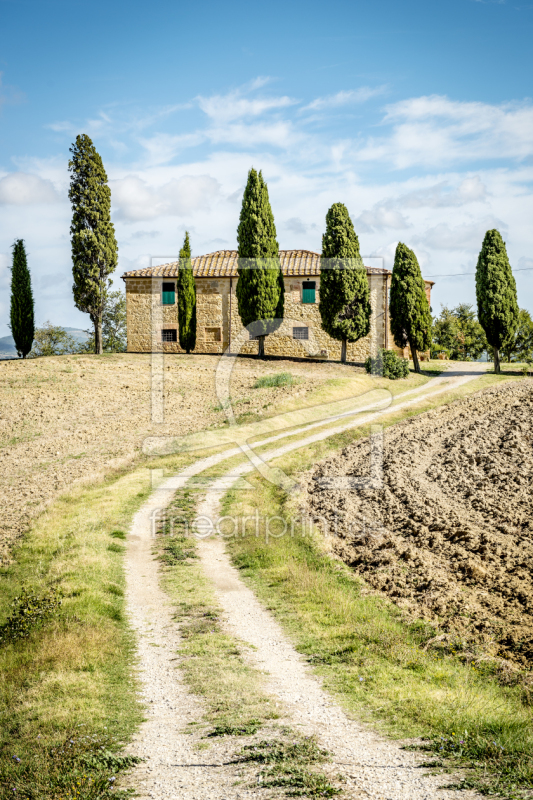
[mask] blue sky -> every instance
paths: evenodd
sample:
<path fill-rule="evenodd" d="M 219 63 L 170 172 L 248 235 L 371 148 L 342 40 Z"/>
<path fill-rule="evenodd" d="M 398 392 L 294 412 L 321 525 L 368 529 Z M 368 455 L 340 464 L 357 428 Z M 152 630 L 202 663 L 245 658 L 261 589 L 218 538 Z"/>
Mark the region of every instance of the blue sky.
<path fill-rule="evenodd" d="M 25 238 L 33 277 L 38 322 L 89 327 L 89 319 L 74 308 L 71 291 L 67 150 L 78 133 L 88 133 L 101 154 L 109 176 L 120 257 L 115 284 L 123 270 L 145 266 L 153 256 L 176 256 L 187 228 L 195 255 L 234 246 L 243 187 L 250 165 L 262 169 L 268 184 L 281 247 L 319 250 L 326 211 L 332 202 L 345 202 L 353 218 L 364 256 L 382 257 L 390 269 L 396 242 L 403 241 L 416 251 L 425 275 L 455 275 L 435 279 L 433 309 L 438 312 L 441 303 L 475 302 L 473 271 L 485 230 L 494 226 L 502 231 L 517 280 L 520 305 L 533 312 L 533 105 L 531 98 L 533 3 L 483 0 L 411 1 L 223 3 L 181 4 L 63 0 L 0 0 L 0 336 L 8 335 L 10 247 L 15 238 Z"/>

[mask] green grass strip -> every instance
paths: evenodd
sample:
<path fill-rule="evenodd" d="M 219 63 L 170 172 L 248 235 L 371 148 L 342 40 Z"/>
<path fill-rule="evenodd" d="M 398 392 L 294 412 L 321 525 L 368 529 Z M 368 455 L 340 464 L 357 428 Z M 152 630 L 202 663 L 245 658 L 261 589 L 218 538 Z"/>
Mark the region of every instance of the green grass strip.
<path fill-rule="evenodd" d="M 149 471 L 145 468 L 102 481 L 89 488 L 79 487 L 62 496 L 39 518 L 14 552 L 12 564 L 1 569 L 0 635 L 0 798 L 14 797 L 64 800 L 118 796 L 112 791 L 116 773 L 132 764 L 134 759 L 119 755 L 121 744 L 129 738 L 143 717 L 135 692 L 134 665 L 134 639 L 124 616 L 124 539 L 133 515 L 151 491 Z"/>

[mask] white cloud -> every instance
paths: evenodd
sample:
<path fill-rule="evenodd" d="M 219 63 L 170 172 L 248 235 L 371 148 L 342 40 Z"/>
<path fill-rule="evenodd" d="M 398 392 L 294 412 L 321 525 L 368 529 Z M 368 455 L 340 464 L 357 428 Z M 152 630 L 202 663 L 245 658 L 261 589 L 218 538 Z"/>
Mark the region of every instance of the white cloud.
<path fill-rule="evenodd" d="M 393 201 L 395 205 L 405 208 L 439 208 L 461 206 L 475 202 L 485 202 L 487 198 L 487 188 L 478 176 L 465 178 L 455 189 L 447 180 L 424 189 L 412 191 L 397 198 Z"/>
<path fill-rule="evenodd" d="M 57 295 L 58 287 L 63 289 L 70 288 L 72 281 L 72 274 L 65 272 L 55 272 L 41 275 L 38 280 L 39 288 L 39 293 L 51 296 Z"/>
<path fill-rule="evenodd" d="M 425 166 L 470 161 L 502 159 L 524 159 L 533 154 L 533 105 L 529 102 L 494 105 L 478 102 L 466 102 L 452 101 L 446 97 L 433 95 L 409 99 L 387 106 L 383 123 L 393 125 L 390 137 L 372 138 L 358 148 L 356 157 L 364 161 L 390 161 L 398 168 L 408 168 L 416 165 Z"/>
<path fill-rule="evenodd" d="M 297 141 L 302 141 L 303 137 L 295 131 L 291 122 L 281 120 L 276 122 L 261 122 L 250 124 L 238 123 L 213 127 L 206 132 L 212 144 L 225 144 L 240 145 L 247 148 L 260 145 L 269 145 L 278 148 L 286 148 L 293 147 Z"/>
<path fill-rule="evenodd" d="M 246 87 L 221 95 L 213 95 L 209 97 L 198 96 L 197 101 L 200 108 L 207 116 L 219 124 L 249 117 L 259 117 L 267 112 L 288 107 L 294 105 L 297 101 L 287 96 L 258 98 L 251 98 L 244 96 Z"/>
<path fill-rule="evenodd" d="M 370 257 L 375 258 L 379 258 L 383 260 L 383 266 L 387 269 L 392 271 L 392 268 L 394 263 L 395 253 L 398 241 L 394 241 L 384 245 L 380 246 L 376 248 L 370 253 Z"/>
<path fill-rule="evenodd" d="M 131 175 L 110 182 L 115 219 L 129 221 L 148 220 L 163 216 L 190 216 L 193 212 L 208 209 L 215 198 L 219 197 L 220 185 L 216 179 L 208 175 L 193 176 L 189 175 L 173 179 L 160 186 L 153 186 L 137 176 Z"/>
<path fill-rule="evenodd" d="M 205 139 L 205 135 L 199 132 L 193 132 L 195 133 L 179 135 L 157 134 L 148 138 L 139 138 L 139 142 L 148 154 L 147 161 L 149 165 L 155 165 L 168 163 L 183 149 L 196 146 Z"/>
<path fill-rule="evenodd" d="M 208 97 L 198 96 L 196 100 L 200 108 L 208 116 L 209 126 L 203 130 L 201 135 L 214 145 L 227 144 L 249 148 L 264 145 L 282 148 L 290 148 L 303 138 L 296 132 L 291 120 L 278 118 L 276 113 L 295 105 L 297 101 L 287 96 L 249 97 L 251 92 L 265 85 L 267 79 L 261 78 L 256 81 L 225 94 L 215 95 Z"/>
<path fill-rule="evenodd" d="M 486 228 L 508 224 L 508 245 L 512 266 L 531 256 L 531 221 L 533 214 L 533 166 L 516 163 L 516 140 L 508 159 L 504 137 L 525 141 L 522 129 L 528 120 L 530 105 L 464 104 L 442 98 L 412 98 L 378 113 L 360 115 L 361 132 L 356 136 L 340 115 L 327 113 L 365 99 L 344 91 L 317 99 L 314 109 L 300 115 L 301 107 L 282 92 L 274 93 L 263 78 L 239 89 L 200 100 L 192 99 L 187 105 L 196 109 L 195 119 L 184 113 L 169 119 L 171 107 L 135 113 L 117 106 L 105 108 L 103 114 L 90 112 L 97 148 L 102 153 L 112 188 L 112 205 L 120 249 L 120 271 L 149 265 L 151 255 L 177 257 L 185 229 L 189 230 L 195 255 L 234 245 L 246 174 L 251 166 L 261 169 L 267 181 L 281 248 L 303 247 L 318 251 L 326 212 L 333 202 L 344 201 L 354 216 L 363 255 L 383 256 L 391 269 L 397 238 L 414 248 L 425 275 L 473 271 Z M 58 284 L 59 293 L 36 291 L 39 318 L 87 328 L 86 318 L 74 309 L 71 295 L 68 188 L 68 130 L 55 134 L 65 141 L 57 156 L 39 160 L 30 154 L 12 160 L 18 173 L 26 173 L 62 195 L 63 203 L 1 206 L 0 250 L 7 254 L 14 236 L 25 236 L 36 287 L 39 277 L 62 271 L 69 279 Z M 456 303 L 457 288 L 452 280 L 438 278 L 433 303 Z M 461 298 L 470 303 L 475 295 L 474 280 L 465 276 L 460 285 Z M 533 273 L 523 272 L 521 279 L 528 292 L 533 292 Z M 474 163 L 487 152 L 501 163 L 491 165 Z M 9 290 L 2 289 L 0 300 L 8 319 Z M 391 166 L 409 165 L 410 174 L 392 173 Z M 308 125 L 314 114 L 321 121 L 319 126 Z M 382 159 L 368 162 L 368 172 L 361 158 Z M 519 304 L 529 307 L 525 297 Z"/>
<path fill-rule="evenodd" d="M 371 98 L 383 94 L 387 89 L 386 84 L 378 87 L 361 87 L 356 90 L 344 91 L 340 91 L 334 94 L 318 98 L 302 108 L 302 111 L 313 110 L 321 110 L 331 108 L 335 108 L 350 104 L 365 102 Z"/>
<path fill-rule="evenodd" d="M 284 222 L 284 227 L 290 232 L 296 235 L 303 236 L 309 234 L 313 229 L 313 231 L 317 229 L 317 225 L 313 223 L 306 222 L 299 217 L 291 217 Z"/>
<path fill-rule="evenodd" d="M 48 123 L 44 127 L 57 133 L 66 133 L 73 137 L 82 132 L 90 136 L 96 136 L 110 140 L 113 146 L 120 147 L 121 143 L 115 138 L 119 134 L 139 132 L 167 118 L 179 110 L 185 110 L 193 107 L 192 101 L 187 103 L 171 104 L 152 109 L 131 109 L 127 107 L 125 111 L 119 104 L 113 104 L 99 111 L 95 117 L 86 119 L 82 121 L 61 120 Z"/>
<path fill-rule="evenodd" d="M 44 179 L 34 174 L 30 174 L 22 172 L 15 172 L 6 175 L 0 179 L 0 205 L 16 205 L 45 204 L 60 202 L 61 199 L 50 180 Z"/>
<path fill-rule="evenodd" d="M 399 211 L 389 208 L 382 204 L 377 204 L 372 210 L 363 211 L 359 217 L 354 220 L 354 225 L 357 230 L 368 233 L 387 229 L 404 229 L 410 227 L 410 223 Z"/>
<path fill-rule="evenodd" d="M 453 251 L 451 250 L 472 251 L 481 247 L 486 230 L 496 228 L 504 234 L 507 226 L 504 222 L 498 219 L 489 217 L 469 223 L 453 226 L 447 223 L 440 223 L 426 231 L 423 235 L 417 236 L 415 240 L 432 249 Z"/>
<path fill-rule="evenodd" d="M 131 234 L 130 239 L 131 240 L 154 239 L 161 236 L 161 232 L 157 230 L 139 230 Z"/>

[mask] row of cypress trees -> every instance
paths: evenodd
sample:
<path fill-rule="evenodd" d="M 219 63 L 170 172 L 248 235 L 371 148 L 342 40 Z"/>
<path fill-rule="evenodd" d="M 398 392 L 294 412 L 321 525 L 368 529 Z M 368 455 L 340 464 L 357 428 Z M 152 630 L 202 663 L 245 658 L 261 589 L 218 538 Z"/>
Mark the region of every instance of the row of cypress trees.
<path fill-rule="evenodd" d="M 81 134 L 71 148 L 69 198 L 72 204 L 71 236 L 75 303 L 77 308 L 89 314 L 95 330 L 95 353 L 102 353 L 102 317 L 113 272 L 118 262 L 118 247 L 111 218 L 111 194 L 102 160 L 89 136 Z M 237 290 L 238 311 L 244 326 L 252 326 L 251 333 L 259 341 L 259 356 L 264 357 L 265 338 L 277 328 L 284 316 L 284 282 L 279 259 L 279 246 L 266 183 L 261 173 L 252 168 L 248 175 L 237 232 L 239 264 Z M 358 239 L 346 206 L 335 202 L 327 213 L 322 245 L 322 259 L 319 309 L 323 328 L 333 338 L 341 341 L 341 361 L 346 362 L 347 342 L 355 342 L 369 333 L 371 310 L 368 280 L 360 253 Z M 476 271 L 476 287 L 479 320 L 494 351 L 495 371 L 500 372 L 499 350 L 512 338 L 518 324 L 518 307 L 515 284 L 503 240 L 497 230 L 490 230 L 485 236 Z M 419 265 L 413 251 L 400 242 L 396 249 L 390 295 L 390 325 L 397 347 L 410 346 L 416 371 L 420 371 L 417 352 L 427 350 L 431 344 L 431 314 Z M 17 240 L 13 248 L 11 326 L 17 350 L 23 358 L 30 352 L 34 334 L 33 295 L 23 240 Z M 189 235 L 187 231 L 180 255 L 180 268 L 178 274 L 178 312 L 180 345 L 189 354 L 196 342 L 196 291 L 192 268 Z"/>
<path fill-rule="evenodd" d="M 243 324 L 258 341 L 258 357 L 264 357 L 265 338 L 279 326 L 284 315 L 284 283 L 279 256 L 279 246 L 266 183 L 261 173 L 252 168 L 249 172 L 243 198 L 237 235 L 238 245 L 238 281 L 236 291 L 239 315 Z M 347 341 L 356 341 L 369 333 L 371 311 L 368 281 L 359 250 L 359 243 L 346 207 L 337 202 L 329 210 L 326 219 L 326 231 L 323 238 L 323 262 L 319 308 L 323 327 L 329 335 L 342 342 L 341 361 L 346 362 Z"/>
<path fill-rule="evenodd" d="M 501 373 L 500 351 L 513 340 L 519 323 L 519 311 L 516 284 L 509 261 L 505 243 L 499 231 L 492 229 L 486 232 L 476 267 L 476 295 L 479 321 L 485 333 L 488 344 L 492 347 L 494 355 L 494 372 Z M 400 242 L 397 247 L 392 277 L 390 303 L 391 328 L 396 344 L 400 347 L 410 346 L 416 371 L 420 371 L 416 350 L 427 350 L 431 345 L 431 318 L 429 306 L 425 297 L 424 284 L 415 254 Z"/>
<path fill-rule="evenodd" d="M 284 309 L 284 290 L 275 225 L 266 184 L 261 173 L 251 168 L 244 194 L 238 231 L 239 278 L 236 291 L 239 315 L 244 326 L 252 326 L 251 331 L 259 340 L 259 356 L 264 357 L 264 339 L 280 324 Z M 347 343 L 357 341 L 369 334 L 370 329 L 371 309 L 369 283 L 360 253 L 358 238 L 347 208 L 343 203 L 334 203 L 328 211 L 326 217 L 326 230 L 323 234 L 319 308 L 322 326 L 328 335 L 341 342 L 341 362 L 346 363 Z M 411 344 L 415 370 L 420 371 L 416 350 L 426 350 L 431 344 L 431 314 L 425 291 L 425 286 L 415 254 L 404 245 L 400 243 L 397 248 L 391 288 L 391 328 L 397 345 L 403 347 Z"/>
<path fill-rule="evenodd" d="M 253 323 L 253 333 L 259 340 L 259 356 L 264 357 L 264 338 L 274 330 L 283 316 L 284 290 L 275 225 L 266 184 L 261 173 L 252 168 L 249 173 L 242 204 L 238 233 L 239 279 L 237 286 L 238 309 L 243 325 L 248 326 Z M 369 334 L 371 313 L 369 286 L 359 249 L 359 242 L 346 206 L 335 202 L 328 211 L 326 217 L 326 230 L 323 234 L 319 309 L 323 329 L 333 338 L 341 341 L 341 361 L 346 362 L 347 342 L 355 342 Z M 494 351 L 495 372 L 500 373 L 499 351 L 515 335 L 519 312 L 515 284 L 503 239 L 496 229 L 486 233 L 476 269 L 476 289 L 479 320 Z M 419 264 L 414 252 L 401 242 L 396 247 L 389 303 L 391 333 L 398 348 L 410 347 L 416 373 L 421 371 L 417 352 L 429 350 L 432 340 L 432 316 Z"/>

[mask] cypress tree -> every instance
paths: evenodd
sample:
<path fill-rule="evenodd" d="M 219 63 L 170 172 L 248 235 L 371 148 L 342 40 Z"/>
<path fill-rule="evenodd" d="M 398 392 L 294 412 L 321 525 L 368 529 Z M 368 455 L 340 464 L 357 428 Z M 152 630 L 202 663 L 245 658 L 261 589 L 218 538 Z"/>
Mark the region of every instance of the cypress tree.
<path fill-rule="evenodd" d="M 342 342 L 341 351 L 341 362 L 346 363 L 347 342 L 355 342 L 369 333 L 371 312 L 369 283 L 360 253 L 358 239 L 346 206 L 341 203 L 334 203 L 326 214 L 326 230 L 322 239 L 322 252 L 319 307 L 323 328 L 329 336 Z"/>
<path fill-rule="evenodd" d="M 34 338 L 35 329 L 34 322 L 34 302 L 31 284 L 31 276 L 28 268 L 24 243 L 23 239 L 17 239 L 13 246 L 13 258 L 11 272 L 11 291 L 10 326 L 18 355 L 24 359 L 31 350 Z"/>
<path fill-rule="evenodd" d="M 279 248 L 273 214 L 270 204 L 267 185 L 261 173 L 252 168 L 248 175 L 248 179 L 244 194 L 237 234 L 238 246 L 238 280 L 236 290 L 238 310 L 242 323 L 245 327 L 253 323 L 251 331 L 259 341 L 258 356 L 263 359 L 265 337 L 274 331 L 279 325 L 284 313 L 284 284 L 279 257 Z"/>
<path fill-rule="evenodd" d="M 431 347 L 432 321 L 430 309 L 425 290 L 425 285 L 415 253 L 401 242 L 397 245 L 391 282 L 390 299 L 390 328 L 397 346 L 403 348 L 409 345 L 411 349 L 415 372 L 420 373 L 420 367 L 417 351 L 425 351 Z"/>
<path fill-rule="evenodd" d="M 71 239 L 74 283 L 73 292 L 76 307 L 90 316 L 95 332 L 95 354 L 103 353 L 102 334 L 102 319 L 108 287 L 111 282 L 108 277 L 117 266 L 118 249 L 113 225 L 110 218 L 111 206 L 111 194 L 102 160 L 89 137 L 83 134 L 77 136 L 75 144 L 69 150 L 73 154 L 68 166 L 71 176 L 69 196 L 72 206 Z"/>
<path fill-rule="evenodd" d="M 515 280 L 511 270 L 504 242 L 498 230 L 493 229 L 486 232 L 478 259 L 476 271 L 476 291 L 479 321 L 485 332 L 487 340 L 494 352 L 494 372 L 500 374 L 500 351 L 513 337 L 518 326 L 519 312 Z"/>
<path fill-rule="evenodd" d="M 192 269 L 189 233 L 186 232 L 183 246 L 179 255 L 179 268 L 177 284 L 178 298 L 179 342 L 188 355 L 195 348 L 196 342 L 196 287 Z"/>

